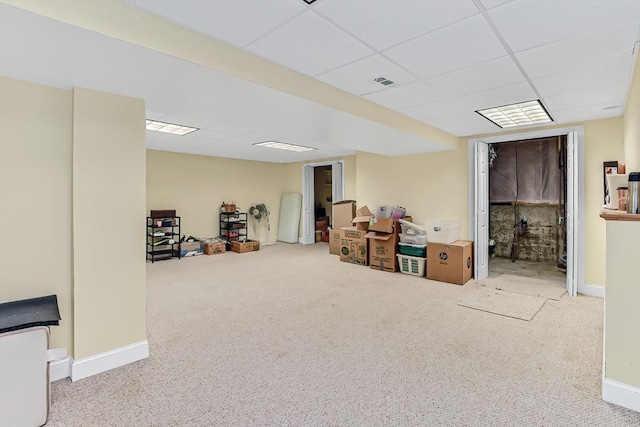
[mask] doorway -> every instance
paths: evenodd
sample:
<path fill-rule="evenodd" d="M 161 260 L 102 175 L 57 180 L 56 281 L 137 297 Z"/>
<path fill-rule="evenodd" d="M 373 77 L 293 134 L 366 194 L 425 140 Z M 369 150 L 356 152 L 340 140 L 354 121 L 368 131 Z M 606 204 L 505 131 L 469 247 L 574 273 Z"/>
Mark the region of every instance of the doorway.
<path fill-rule="evenodd" d="M 569 295 L 574 296 L 579 292 L 595 294 L 586 289 L 584 280 L 585 264 L 585 255 L 584 238 L 585 234 L 584 211 L 584 133 L 583 126 L 570 127 L 502 135 L 468 140 L 469 156 L 469 210 L 470 238 L 474 243 L 474 276 L 476 280 L 487 279 L 489 272 L 489 219 L 490 215 L 489 198 L 489 144 L 553 137 L 566 136 L 566 196 L 564 201 L 566 236 L 566 287 Z"/>
<path fill-rule="evenodd" d="M 566 216 L 567 172 L 567 135 L 488 144 L 489 188 L 489 252 L 488 269 L 490 278 L 500 277 L 504 280 L 515 280 L 519 277 L 535 278 L 549 284 L 564 287 L 566 282 L 567 245 L 565 220 Z"/>
<path fill-rule="evenodd" d="M 315 243 L 324 242 L 329 242 L 328 229 L 332 226 L 331 222 L 332 196 L 332 165 L 314 166 L 314 211 L 315 233 Z"/>
<path fill-rule="evenodd" d="M 299 237 L 299 242 L 303 244 L 314 244 L 316 241 L 316 215 L 316 208 L 320 202 L 320 207 L 324 209 L 325 216 L 329 217 L 328 222 L 330 226 L 331 222 L 331 209 L 332 203 L 344 200 L 344 160 L 339 160 L 305 164 L 302 169 L 303 191 L 302 227 L 301 228 L 302 236 Z M 330 170 L 330 181 L 327 170 Z M 321 193 L 317 198 L 316 193 Z M 328 198 L 332 202 L 327 202 Z"/>

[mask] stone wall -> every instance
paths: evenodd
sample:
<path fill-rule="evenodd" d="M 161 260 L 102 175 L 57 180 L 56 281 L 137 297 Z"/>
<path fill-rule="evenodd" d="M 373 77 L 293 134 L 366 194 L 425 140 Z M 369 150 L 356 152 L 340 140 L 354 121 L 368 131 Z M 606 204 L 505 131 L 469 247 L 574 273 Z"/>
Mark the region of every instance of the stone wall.
<path fill-rule="evenodd" d="M 499 257 L 510 257 L 512 249 L 514 226 L 522 217 L 527 217 L 528 223 L 524 236 L 518 237 L 518 259 L 523 259 L 556 263 L 562 252 L 563 239 L 561 226 L 558 225 L 558 217 L 562 212 L 562 206 L 538 205 L 515 206 L 511 205 L 490 205 L 490 238 L 496 241 L 495 254 Z"/>

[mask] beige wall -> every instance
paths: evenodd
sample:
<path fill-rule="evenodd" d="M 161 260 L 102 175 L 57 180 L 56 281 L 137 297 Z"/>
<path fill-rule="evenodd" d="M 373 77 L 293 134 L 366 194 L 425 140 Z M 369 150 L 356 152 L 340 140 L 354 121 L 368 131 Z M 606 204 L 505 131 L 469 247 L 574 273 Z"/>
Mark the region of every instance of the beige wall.
<path fill-rule="evenodd" d="M 605 276 L 606 238 L 606 227 L 604 221 L 599 217 L 603 203 L 603 180 L 602 169 L 604 161 L 623 159 L 624 151 L 622 117 L 602 120 L 584 122 L 585 164 L 585 221 L 586 235 L 585 239 L 586 249 L 586 263 L 585 280 L 587 284 L 605 286 L 606 280 Z"/>
<path fill-rule="evenodd" d="M 176 209 L 181 217 L 183 227 L 181 233 L 198 237 L 210 237 L 219 235 L 219 208 L 222 201 L 234 200 L 239 208 L 246 212 L 250 205 L 259 202 L 266 203 L 270 208 L 270 241 L 276 241 L 281 197 L 283 193 L 302 193 L 302 170 L 303 164 L 344 159 L 345 198 L 355 198 L 355 156 L 351 156 L 308 162 L 280 164 L 202 156 L 151 150 L 147 150 L 147 213 L 152 209 Z M 248 227 L 249 237 L 254 238 L 252 228 Z"/>
<path fill-rule="evenodd" d="M 624 130 L 625 162 L 627 166 L 627 172 L 631 172 L 640 171 L 640 55 L 637 55 L 634 74 L 628 97 L 624 115 Z"/>
<path fill-rule="evenodd" d="M 302 193 L 302 169 L 304 164 L 336 160 L 344 160 L 345 190 L 346 199 L 355 198 L 355 156 L 328 159 L 310 162 L 301 162 L 281 164 L 231 159 L 147 150 L 147 213 L 152 209 L 176 209 L 183 223 L 182 233 L 199 237 L 211 237 L 219 235 L 219 206 L 224 201 L 234 200 L 241 210 L 246 212 L 251 205 L 258 202 L 266 203 L 269 207 L 271 228 L 269 241 L 276 241 L 281 197 L 283 193 Z M 252 227 L 248 227 L 249 237 L 254 238 Z"/>
<path fill-rule="evenodd" d="M 626 221 L 606 220 L 608 248 L 606 257 L 607 263 L 607 288 L 605 302 L 605 342 L 604 346 L 605 364 L 605 378 L 615 380 L 636 387 L 640 387 L 640 288 L 637 281 L 640 276 L 640 265 L 638 261 L 638 254 L 640 250 L 640 221 Z M 600 222 L 606 222 L 600 218 Z"/>
<path fill-rule="evenodd" d="M 198 237 L 213 237 L 219 235 L 219 218 L 220 206 L 222 202 L 234 201 L 243 212 L 247 212 L 251 205 L 260 202 L 269 205 L 271 229 L 269 235 L 269 241 L 276 241 L 281 195 L 285 191 L 286 165 L 271 163 L 231 159 L 148 150 L 147 155 L 147 215 L 151 209 L 176 209 L 182 221 L 182 234 Z M 249 237 L 254 239 L 252 227 L 248 227 Z"/>
<path fill-rule="evenodd" d="M 73 226 L 74 248 L 74 331 L 75 359 L 82 358 L 127 345 L 146 340 L 146 306 L 145 227 L 145 106 L 142 100 L 79 88 L 75 88 L 73 94 Z"/>
<path fill-rule="evenodd" d="M 60 325 L 51 327 L 51 347 L 66 347 L 69 353 L 73 354 L 72 279 L 72 223 L 71 219 L 72 199 L 71 153 L 72 147 L 72 92 L 1 77 L 0 79 L 0 302 L 57 294 L 62 319 Z"/>
<path fill-rule="evenodd" d="M 442 152 L 407 156 L 389 157 L 360 152 L 357 153 L 357 161 L 356 192 L 358 205 L 366 204 L 371 210 L 381 205 L 397 205 L 407 208 L 407 213 L 413 217 L 414 222 L 421 224 L 430 219 L 455 219 L 463 222 L 461 235 L 464 239 L 468 234 L 468 185 L 467 166 L 468 158 L 466 141 L 461 141 L 457 150 Z"/>

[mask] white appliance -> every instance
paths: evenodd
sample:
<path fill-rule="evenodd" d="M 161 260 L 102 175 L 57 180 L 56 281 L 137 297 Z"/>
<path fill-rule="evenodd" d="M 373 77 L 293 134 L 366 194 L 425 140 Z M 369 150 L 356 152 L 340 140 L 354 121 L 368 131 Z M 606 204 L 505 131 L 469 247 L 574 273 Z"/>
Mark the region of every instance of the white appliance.
<path fill-rule="evenodd" d="M 4 333 L 0 334 L 0 426 L 17 426 L 30 427 L 41 426 L 46 423 L 49 411 L 49 376 L 48 353 L 49 331 L 47 327 L 39 326 Z"/>
<path fill-rule="evenodd" d="M 606 177 L 607 186 L 606 199 L 607 203 L 603 206 L 608 209 L 618 210 L 618 196 L 617 187 L 626 187 L 628 184 L 628 174 L 607 174 Z"/>

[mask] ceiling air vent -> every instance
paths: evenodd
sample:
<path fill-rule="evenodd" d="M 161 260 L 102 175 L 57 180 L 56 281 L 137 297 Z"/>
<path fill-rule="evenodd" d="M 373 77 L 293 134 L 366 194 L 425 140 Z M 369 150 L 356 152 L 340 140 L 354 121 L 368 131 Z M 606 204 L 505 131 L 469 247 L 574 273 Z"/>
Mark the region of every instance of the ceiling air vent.
<path fill-rule="evenodd" d="M 386 86 L 393 84 L 394 82 L 390 80 L 385 77 L 379 77 L 375 79 L 374 80 L 374 81 L 383 85 Z"/>

